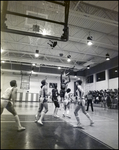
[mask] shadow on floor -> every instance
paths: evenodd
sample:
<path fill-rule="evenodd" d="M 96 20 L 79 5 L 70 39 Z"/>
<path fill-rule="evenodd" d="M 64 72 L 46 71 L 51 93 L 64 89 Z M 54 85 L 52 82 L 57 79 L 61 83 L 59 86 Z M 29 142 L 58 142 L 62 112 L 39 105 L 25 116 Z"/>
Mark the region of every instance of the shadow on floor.
<path fill-rule="evenodd" d="M 44 125 L 42 126 L 36 123 L 34 123 L 34 115 L 19 115 L 21 122 L 22 125 L 26 127 L 26 130 L 21 132 L 17 132 L 17 128 L 12 115 L 2 115 L 1 120 L 1 149 L 98 149 L 114 149 L 107 145 L 89 136 L 82 132 L 81 133 L 81 129 L 75 128 L 74 128 L 66 122 L 62 120 L 59 118 L 55 118 L 51 115 L 46 115 L 43 123 Z"/>

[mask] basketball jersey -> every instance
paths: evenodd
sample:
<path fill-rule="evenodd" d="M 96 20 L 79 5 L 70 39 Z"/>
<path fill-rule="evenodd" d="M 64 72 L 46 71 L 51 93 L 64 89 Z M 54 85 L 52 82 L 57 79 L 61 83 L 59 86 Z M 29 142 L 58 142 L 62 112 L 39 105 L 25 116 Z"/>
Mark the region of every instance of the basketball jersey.
<path fill-rule="evenodd" d="M 84 97 L 84 91 L 80 85 L 78 85 L 78 95 L 80 99 L 83 99 Z"/>
<path fill-rule="evenodd" d="M 69 100 L 70 98 L 70 93 L 65 92 L 67 93 L 65 93 L 65 98 Z"/>
<path fill-rule="evenodd" d="M 44 98 L 43 102 L 46 102 L 47 100 L 45 90 L 45 86 L 43 86 L 40 92 L 40 97 Z"/>
<path fill-rule="evenodd" d="M 45 93 L 44 89 L 45 91 L 44 87 L 42 87 L 41 92 L 41 96 L 44 97 L 45 97 Z"/>
<path fill-rule="evenodd" d="M 57 89 L 53 89 L 52 92 L 52 98 L 57 99 L 58 95 L 58 90 Z"/>
<path fill-rule="evenodd" d="M 6 89 L 2 97 L 2 98 L 10 100 L 11 99 L 11 95 L 13 87 L 10 87 Z"/>
<path fill-rule="evenodd" d="M 65 83 L 62 83 L 61 85 L 61 89 L 64 90 L 65 90 L 66 86 L 67 87 Z"/>

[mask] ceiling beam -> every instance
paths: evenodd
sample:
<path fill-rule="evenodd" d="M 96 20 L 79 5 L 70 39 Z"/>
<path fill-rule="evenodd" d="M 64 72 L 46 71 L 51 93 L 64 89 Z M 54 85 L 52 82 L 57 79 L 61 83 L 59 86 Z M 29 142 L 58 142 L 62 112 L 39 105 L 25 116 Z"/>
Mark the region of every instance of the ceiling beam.
<path fill-rule="evenodd" d="M 79 0 L 74 8 L 74 10 L 76 10 L 80 2 Z"/>
<path fill-rule="evenodd" d="M 49 61 L 37 59 L 32 59 L 32 63 L 34 63 L 40 66 L 41 64 L 54 66 L 59 67 L 57 66 L 63 67 L 70 68 L 74 67 L 74 64 L 66 63 L 60 63 L 52 61 Z M 24 58 L 14 57 L 10 57 L 11 60 L 16 62 L 20 62 L 21 63 L 22 62 L 31 63 L 31 59 L 27 58 L 28 59 Z M 75 65 L 75 69 L 80 70 L 82 68 L 84 68 L 84 66 L 82 65 Z M 0 60 L 9 61 L 9 57 L 4 57 Z"/>
<path fill-rule="evenodd" d="M 55 76 L 55 77 L 60 77 L 60 74 L 54 74 L 54 73 L 44 73 L 44 72 L 32 72 L 32 74 L 31 74 L 31 71 L 28 72 L 27 70 L 26 73 L 30 73 L 31 75 L 40 75 L 41 76 L 42 75 L 44 77 L 44 76 L 50 76 L 52 77 Z M 12 73 L 15 72 L 15 73 L 19 73 L 19 75 L 21 75 L 21 71 L 18 70 L 14 70 L 12 69 L 12 70 L 9 70 L 9 69 L 1 69 L 1 73 L 7 73 L 8 72 L 8 73 L 11 73 L 12 72 Z M 76 79 L 75 76 L 72 75 L 70 75 L 71 79 Z"/>
<path fill-rule="evenodd" d="M 85 19 L 94 21 L 106 24 L 113 26 L 118 27 L 118 21 L 114 21 L 114 20 L 107 19 L 93 15 L 87 14 L 89 13 L 84 13 L 71 10 L 70 11 L 70 15 L 78 18 L 84 18 Z"/>
<path fill-rule="evenodd" d="M 75 51 L 73 51 L 67 50 L 69 51 L 62 49 L 60 49 L 60 51 L 69 53 L 70 51 L 70 53 L 81 54 L 92 56 L 104 58 L 106 57 L 103 55 L 99 55 L 98 53 L 98 55 L 93 53 L 93 54 L 85 52 L 81 52 L 77 51 L 79 52 Z M 10 53 L 11 52 L 21 54 L 19 53 L 23 54 L 27 54 L 34 55 L 34 52 L 25 51 L 19 50 L 5 49 L 4 52 L 9 52 Z M 66 57 L 61 57 L 54 55 L 47 54 L 43 53 L 38 53 L 42 56 L 46 56 L 50 58 L 55 58 L 53 57 L 60 59 L 64 59 L 65 61 Z M 46 49 L 47 48 L 41 47 L 42 49 Z M 85 61 L 83 60 L 79 60 L 83 62 Z M 3 53 L 1 56 L 1 58 L 3 54 L 4 57 L 4 55 Z M 56 50 L 58 50 L 57 48 Z"/>

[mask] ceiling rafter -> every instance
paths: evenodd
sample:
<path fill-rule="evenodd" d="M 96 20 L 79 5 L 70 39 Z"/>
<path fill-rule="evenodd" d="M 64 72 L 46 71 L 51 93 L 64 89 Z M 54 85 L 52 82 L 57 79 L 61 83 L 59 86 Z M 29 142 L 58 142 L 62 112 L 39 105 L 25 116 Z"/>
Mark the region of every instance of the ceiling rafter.
<path fill-rule="evenodd" d="M 33 59 L 32 62 L 34 62 L 38 65 L 42 64 L 52 66 L 50 65 L 57 66 L 66 67 L 70 68 L 74 66 L 74 65 L 75 64 L 67 63 L 68 62 L 63 63 L 55 62 L 54 64 L 54 61 L 49 61 L 37 59 Z M 26 61 L 26 58 L 19 59 L 14 57 L 11 57 L 12 62 L 13 61 L 17 61 L 22 63 L 22 62 L 26 63 L 24 62 L 29 63 L 31 63 L 31 59 L 29 58 L 28 60 L 28 57 Z M 82 68 L 83 66 L 84 65 L 80 66 L 82 65 L 76 65 L 75 67 L 78 69 Z M 9 60 L 7 57 L 3 59 L 6 61 Z"/>
<path fill-rule="evenodd" d="M 32 45 L 29 40 L 27 34 L 22 37 L 18 35 L 20 34 L 13 35 L 14 33 L 5 33 L 5 37 L 2 38 L 2 45 L 5 51 L 2 55 L 2 59 L 11 60 L 16 60 L 17 62 L 21 61 L 21 63 L 24 61 L 31 63 L 38 63 L 39 66 L 52 67 L 56 66 L 69 67 L 76 66 L 78 70 L 82 70 L 86 69 L 86 64 L 91 63 L 91 66 L 94 66 L 100 63 L 105 61 L 105 54 L 108 52 L 112 58 L 118 55 L 118 35 L 116 31 L 118 31 L 117 24 L 117 13 L 112 11 L 112 12 L 106 9 L 100 9 L 94 6 L 88 5 L 80 1 L 74 1 L 76 2 L 71 1 L 72 4 L 70 8 L 69 19 L 69 25 L 68 23 L 69 31 L 69 38 L 67 42 L 61 42 L 60 40 L 55 48 L 51 49 L 47 43 L 49 39 L 43 39 L 39 40 L 37 44 Z M 21 13 L 21 6 L 25 7 L 23 8 L 23 13 L 25 13 L 26 9 L 31 11 L 30 7 L 34 6 L 33 11 L 41 13 L 48 13 L 49 9 L 50 11 L 47 17 L 52 18 L 56 21 L 60 20 L 61 22 L 64 12 L 62 7 L 48 7 L 51 5 L 47 5 L 47 9 L 45 6 L 45 12 L 43 8 L 42 2 L 38 1 L 37 6 L 35 1 L 31 3 L 28 8 L 27 3 L 24 0 L 23 5 L 19 1 L 20 9 L 16 9 Z M 22 24 L 21 19 L 17 22 L 13 22 L 14 27 L 11 26 L 11 29 L 15 27 L 16 23 L 19 24 L 19 30 L 28 30 L 28 32 L 35 32 L 23 24 Z M 61 30 L 60 26 L 55 26 L 50 29 L 54 31 L 52 34 L 55 35 L 60 35 Z M 87 44 L 87 37 L 89 32 L 91 32 L 91 36 L 93 36 L 93 45 L 89 47 Z M 67 54 L 70 53 L 72 61 L 69 64 L 67 61 Z M 34 55 L 36 50 L 38 48 L 40 56 L 36 59 Z M 11 5 L 9 10 L 15 10 L 16 8 L 12 9 L 13 5 Z M 8 38 L 6 34 L 9 34 L 13 37 Z M 58 54 L 63 53 L 63 58 Z M 81 5 L 83 9 L 80 10 Z M 56 13 L 52 16 L 53 12 Z M 8 51 L 7 55 L 4 54 Z M 39 7 L 38 4 L 42 4 Z M 101 22 L 97 21 L 100 19 Z M 59 19 L 57 17 L 59 14 Z M 39 36 L 35 37 L 36 39 Z M 56 12 L 58 9 L 58 13 Z M 12 39 L 15 38 L 16 40 Z M 15 19 L 12 20 L 15 21 Z"/>
<path fill-rule="evenodd" d="M 81 52 L 77 51 L 79 52 L 73 51 L 68 50 L 68 51 L 62 48 L 62 49 L 59 50 L 63 52 L 68 52 L 80 54 L 85 54 L 84 52 Z M 85 53 L 88 55 L 98 56 L 97 55 L 94 55 L 96 54 Z M 18 50 L 18 54 L 19 52 L 22 53 L 22 50 Z M 24 51 L 23 53 L 31 53 L 29 51 L 27 52 Z M 105 56 L 98 55 L 99 56 L 97 57 L 103 57 Z M 42 47 L 42 50 L 46 48 Z M 14 50 L 10 50 L 10 51 L 14 51 L 15 52 Z M 88 46 L 86 45 L 85 45 L 86 47 Z M 68 45 L 67 43 L 66 45 Z M 73 37 L 73 39 L 74 39 L 74 38 Z M 79 39 L 78 38 L 78 40 L 79 40 Z M 71 39 L 71 41 L 72 41 L 72 40 Z M 98 43 L 99 43 L 99 42 L 98 41 Z M 29 45 L 30 45 L 30 44 L 29 43 Z M 31 48 L 32 48 L 32 47 L 31 46 Z M 112 49 L 111 48 L 111 50 L 112 50 Z M 83 50 L 82 49 L 82 51 L 83 51 Z M 34 52 L 33 51 L 33 53 L 34 53 Z M 50 56 L 50 55 L 49 54 L 49 56 Z"/>
<path fill-rule="evenodd" d="M 111 36 L 118 37 L 118 36 L 112 34 L 101 32 L 103 31 L 99 31 L 87 28 L 78 26 L 77 25 L 73 25 L 69 23 L 69 28 L 72 27 L 73 28 L 77 28 L 85 30 L 88 32 L 88 31 L 97 33 L 101 33 L 105 35 L 107 35 L 107 34 Z"/>
<path fill-rule="evenodd" d="M 74 10 L 71 10 L 72 12 L 71 15 L 74 16 L 78 18 L 82 18 L 92 21 L 94 21 L 102 23 L 113 26 L 118 27 L 118 21 L 114 21 L 112 20 L 106 19 L 92 15 L 88 15 L 90 14 L 79 12 L 81 13 L 77 12 L 79 13 L 73 11 Z"/>
<path fill-rule="evenodd" d="M 89 7 L 91 7 L 95 9 L 98 9 L 100 12 L 100 10 L 107 11 L 110 13 L 115 14 L 117 14 L 117 12 L 106 8 L 100 6 L 94 5 L 87 3 L 84 1 L 81 3 L 84 4 Z"/>
<path fill-rule="evenodd" d="M 79 0 L 74 8 L 75 11 L 79 5 L 81 1 L 80 2 Z"/>

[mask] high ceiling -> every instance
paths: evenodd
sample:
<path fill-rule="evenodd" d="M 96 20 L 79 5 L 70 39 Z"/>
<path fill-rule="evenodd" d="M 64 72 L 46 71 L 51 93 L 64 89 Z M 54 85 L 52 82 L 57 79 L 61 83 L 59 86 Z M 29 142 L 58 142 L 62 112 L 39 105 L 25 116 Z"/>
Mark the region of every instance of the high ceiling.
<path fill-rule="evenodd" d="M 69 15 L 68 17 L 69 37 L 68 41 L 64 41 L 48 39 L 45 35 L 44 38 L 36 36 L 23 35 L 16 33 L 5 32 L 1 31 L 1 46 L 3 50 L 1 55 L 1 59 L 11 64 L 25 64 L 30 65 L 33 63 L 35 63 L 37 67 L 57 68 L 59 66 L 62 68 L 73 68 L 74 71 L 85 70 L 88 65 L 91 67 L 98 65 L 100 63 L 105 62 L 105 56 L 108 52 L 111 58 L 118 56 L 118 1 L 70 1 Z M 65 14 L 64 7 L 55 3 L 46 1 L 8 1 L 7 11 L 12 11 L 16 13 L 20 13 L 42 18 L 48 19 L 60 22 L 64 22 Z M 39 20 L 24 17 L 10 14 L 8 14 L 4 17 L 6 18 L 5 23 L 8 29 L 13 29 L 19 31 L 40 34 L 45 30 L 47 35 L 51 36 L 60 37 L 63 33 L 63 25 Z M 93 46 L 87 45 L 87 36 L 92 37 Z M 52 42 L 57 42 L 57 44 L 53 49 L 50 45 L 52 40 Z M 39 56 L 37 59 L 34 55 L 37 49 L 39 52 Z M 71 57 L 71 62 L 67 62 L 67 57 L 69 54 Z M 1 10 L 3 13 L 3 1 L 1 1 Z M 38 30 L 36 29 L 34 25 L 40 29 Z M 63 2 L 64 1 L 58 1 Z M 49 71 L 50 74 L 50 68 Z"/>

